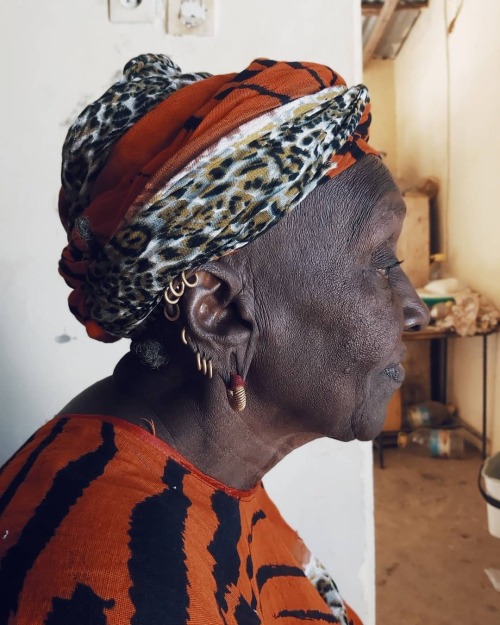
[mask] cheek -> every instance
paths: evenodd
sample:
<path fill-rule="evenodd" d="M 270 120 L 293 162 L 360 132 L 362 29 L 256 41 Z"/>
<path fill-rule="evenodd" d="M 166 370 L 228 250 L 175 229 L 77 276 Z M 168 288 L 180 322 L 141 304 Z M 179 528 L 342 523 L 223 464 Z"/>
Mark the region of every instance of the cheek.
<path fill-rule="evenodd" d="M 399 305 L 393 296 L 393 291 L 383 277 L 376 273 L 365 271 L 358 274 L 351 288 L 345 290 L 352 295 L 339 298 L 343 305 L 338 308 L 335 337 L 336 344 L 334 351 L 346 367 L 352 366 L 357 369 L 369 368 L 380 363 L 386 363 L 394 351 L 400 339 L 402 328 L 402 312 Z"/>

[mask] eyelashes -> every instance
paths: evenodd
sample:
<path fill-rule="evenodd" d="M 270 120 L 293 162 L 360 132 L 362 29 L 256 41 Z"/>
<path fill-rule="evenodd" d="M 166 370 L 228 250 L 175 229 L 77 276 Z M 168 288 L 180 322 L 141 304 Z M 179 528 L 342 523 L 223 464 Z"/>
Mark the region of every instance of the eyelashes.
<path fill-rule="evenodd" d="M 388 278 L 391 270 L 400 266 L 404 261 L 405 260 L 397 260 L 397 259 L 389 265 L 385 267 L 382 267 L 376 268 L 377 273 L 378 272 L 385 277 Z"/>

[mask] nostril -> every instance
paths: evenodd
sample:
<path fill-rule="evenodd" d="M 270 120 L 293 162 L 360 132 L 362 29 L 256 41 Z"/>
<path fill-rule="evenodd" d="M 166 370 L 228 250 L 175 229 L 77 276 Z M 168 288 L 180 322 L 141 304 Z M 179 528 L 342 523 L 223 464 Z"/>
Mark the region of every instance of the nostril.
<path fill-rule="evenodd" d="M 418 295 L 408 278 L 406 276 L 406 287 L 402 294 L 402 300 L 404 323 L 404 330 L 414 332 L 422 330 L 428 326 L 430 321 L 430 312 L 427 306 Z"/>
<path fill-rule="evenodd" d="M 428 326 L 430 321 L 430 314 L 426 305 L 419 299 L 411 303 L 411 305 L 404 307 L 404 330 L 414 332 L 420 331 Z"/>
<path fill-rule="evenodd" d="M 405 327 L 405 332 L 417 332 L 423 329 L 423 326 L 419 325 L 413 325 L 409 327 Z"/>

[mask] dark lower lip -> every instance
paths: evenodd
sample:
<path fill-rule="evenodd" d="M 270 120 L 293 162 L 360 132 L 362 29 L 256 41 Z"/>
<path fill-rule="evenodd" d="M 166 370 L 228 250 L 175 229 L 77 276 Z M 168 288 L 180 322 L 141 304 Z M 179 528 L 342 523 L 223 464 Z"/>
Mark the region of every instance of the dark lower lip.
<path fill-rule="evenodd" d="M 399 363 L 400 364 L 391 365 L 383 370 L 384 375 L 386 375 L 394 384 L 401 385 L 404 380 L 405 376 L 405 371 L 403 366 Z"/>

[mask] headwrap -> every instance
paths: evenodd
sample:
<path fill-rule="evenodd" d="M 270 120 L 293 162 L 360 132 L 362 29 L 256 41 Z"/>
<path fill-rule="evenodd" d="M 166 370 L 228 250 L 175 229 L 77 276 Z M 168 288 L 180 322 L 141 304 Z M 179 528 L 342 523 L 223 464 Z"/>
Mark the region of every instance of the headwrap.
<path fill-rule="evenodd" d="M 257 59 L 240 73 L 212 76 L 206 73 L 182 74 L 180 68 L 164 55 L 145 54 L 131 60 L 124 69 L 122 78 L 84 110 L 70 129 L 64 144 L 59 212 L 69 238 L 58 268 L 72 291 L 69 297 L 70 309 L 85 326 L 90 336 L 106 342 L 132 336 L 158 304 L 168 283 L 182 272 L 223 256 L 251 242 L 286 215 L 319 184 L 354 164 L 365 153 L 377 153 L 367 144 L 370 119 L 367 90 L 363 85 L 347 88 L 344 80 L 330 68 L 319 64 Z"/>

